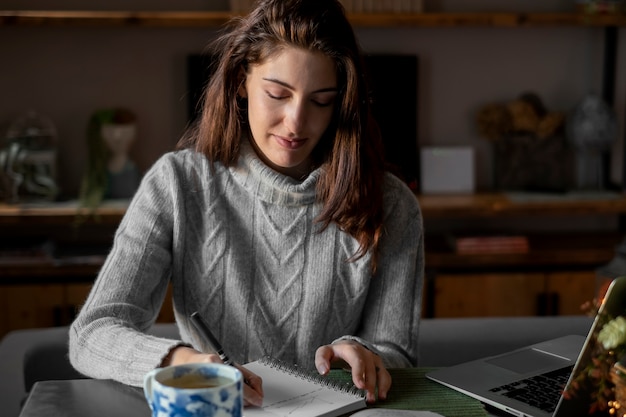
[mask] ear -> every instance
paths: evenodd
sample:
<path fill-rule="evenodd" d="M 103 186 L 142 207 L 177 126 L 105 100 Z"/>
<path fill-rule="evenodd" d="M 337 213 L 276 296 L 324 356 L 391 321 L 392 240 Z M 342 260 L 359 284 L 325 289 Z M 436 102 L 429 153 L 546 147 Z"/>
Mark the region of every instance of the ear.
<path fill-rule="evenodd" d="M 241 82 L 238 89 L 238 96 L 241 98 L 247 98 L 247 91 L 246 89 L 244 79 L 244 81 Z"/>
<path fill-rule="evenodd" d="M 238 76 L 239 86 L 238 91 L 237 93 L 239 97 L 243 98 L 247 98 L 247 92 L 245 84 L 246 84 L 246 76 L 245 71 L 241 70 Z"/>

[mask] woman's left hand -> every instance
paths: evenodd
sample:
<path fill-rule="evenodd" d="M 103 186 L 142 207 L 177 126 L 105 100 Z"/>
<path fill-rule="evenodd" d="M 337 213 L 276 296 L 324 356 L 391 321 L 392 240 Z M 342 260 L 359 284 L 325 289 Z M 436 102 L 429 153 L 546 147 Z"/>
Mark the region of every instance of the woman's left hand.
<path fill-rule="evenodd" d="M 378 388 L 378 398 L 382 400 L 386 399 L 389 390 L 392 382 L 390 374 L 384 366 L 382 360 L 379 356 L 355 341 L 346 340 L 331 344 L 319 347 L 316 352 L 315 359 L 316 368 L 320 374 L 325 375 L 329 372 L 332 363 L 343 361 L 351 368 L 352 379 L 356 387 L 366 391 L 366 402 L 371 403 L 376 402 L 376 388 Z"/>

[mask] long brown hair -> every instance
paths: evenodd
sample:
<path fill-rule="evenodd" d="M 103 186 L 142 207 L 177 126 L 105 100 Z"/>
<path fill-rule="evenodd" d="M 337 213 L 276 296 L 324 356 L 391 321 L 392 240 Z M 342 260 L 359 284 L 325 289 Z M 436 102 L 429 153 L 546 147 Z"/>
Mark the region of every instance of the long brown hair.
<path fill-rule="evenodd" d="M 216 69 L 205 91 L 201 116 L 198 122 L 179 143 L 179 147 L 191 147 L 207 156 L 211 163 L 219 162 L 227 166 L 233 166 L 238 159 L 243 132 L 247 125 L 246 104 L 238 95 L 238 90 L 250 66 L 261 63 L 285 46 L 293 46 L 323 53 L 335 62 L 339 91 L 332 122 L 312 154 L 314 164 L 323 168 L 317 186 L 317 199 L 323 205 L 317 220 L 325 230 L 332 222 L 359 241 L 360 247 L 353 259 L 361 258 L 370 249 L 376 255 L 383 223 L 382 202 L 383 153 L 378 129 L 370 113 L 370 104 L 361 53 L 355 35 L 338 0 L 259 0 L 252 12 L 245 17 L 232 19 L 224 32 L 212 45 L 212 53 L 218 57 Z M 376 256 L 372 267 L 376 268 Z"/>

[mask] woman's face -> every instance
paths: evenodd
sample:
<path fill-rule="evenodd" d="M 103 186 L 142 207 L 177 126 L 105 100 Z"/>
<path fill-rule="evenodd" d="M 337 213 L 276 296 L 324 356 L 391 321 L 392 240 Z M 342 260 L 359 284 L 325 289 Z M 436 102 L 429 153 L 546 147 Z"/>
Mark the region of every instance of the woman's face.
<path fill-rule="evenodd" d="M 251 66 L 245 80 L 244 90 L 239 93 L 248 99 L 248 113 L 253 145 L 260 158 L 269 166 L 279 172 L 297 179 L 304 178 L 312 168 L 311 153 L 330 124 L 338 91 L 335 64 L 330 58 L 318 52 L 313 52 L 294 47 L 286 47 L 260 64 Z"/>

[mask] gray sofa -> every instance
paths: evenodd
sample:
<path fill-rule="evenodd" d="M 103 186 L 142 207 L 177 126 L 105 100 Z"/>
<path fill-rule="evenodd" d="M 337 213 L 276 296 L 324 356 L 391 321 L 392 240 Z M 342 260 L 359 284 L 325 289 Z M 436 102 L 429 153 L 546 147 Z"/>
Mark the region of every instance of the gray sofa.
<path fill-rule="evenodd" d="M 560 336 L 572 334 L 586 335 L 591 325 L 591 318 L 583 316 L 556 316 L 550 317 L 488 318 L 423 319 L 420 330 L 419 345 L 419 367 L 443 367 L 477 358 L 496 354 L 537 342 Z M 39 380 L 82 378 L 70 365 L 67 358 L 67 327 L 52 328 L 18 330 L 7 334 L 0 343 L 0 404 L 3 404 L 3 417 L 18 417 L 21 404 L 32 385 Z M 174 337 L 178 333 L 174 324 L 157 324 L 153 329 L 153 334 Z"/>

